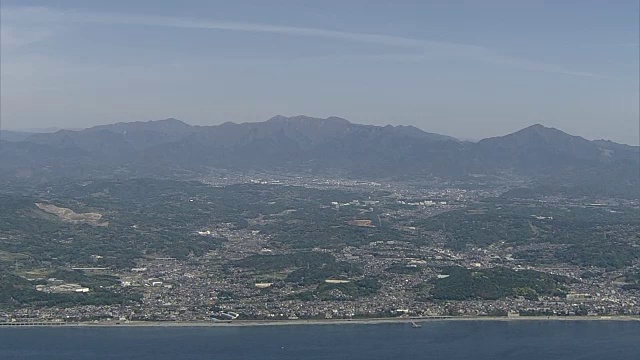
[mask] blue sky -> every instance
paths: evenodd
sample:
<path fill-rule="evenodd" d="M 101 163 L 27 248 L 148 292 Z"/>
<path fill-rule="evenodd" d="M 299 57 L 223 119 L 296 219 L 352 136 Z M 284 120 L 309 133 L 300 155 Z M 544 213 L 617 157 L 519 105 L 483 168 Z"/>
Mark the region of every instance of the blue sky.
<path fill-rule="evenodd" d="M 589 138 L 605 138 L 638 145 L 639 119 L 639 0 L 593 1 L 588 0 L 538 1 L 363 1 L 359 0 L 287 1 L 130 1 L 54 1 L 2 0 L 1 14 L 1 105 L 3 128 L 83 127 L 110 122 L 178 118 L 192 124 L 217 124 L 227 121 L 262 121 L 274 115 L 340 116 L 359 123 L 415 125 L 425 130 L 466 138 L 478 138 L 506 134 L 537 122 Z"/>

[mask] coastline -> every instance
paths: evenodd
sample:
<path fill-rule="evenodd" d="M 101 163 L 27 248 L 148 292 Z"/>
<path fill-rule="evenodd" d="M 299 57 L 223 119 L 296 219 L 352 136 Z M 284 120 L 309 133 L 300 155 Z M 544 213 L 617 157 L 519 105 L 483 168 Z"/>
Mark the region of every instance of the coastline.
<path fill-rule="evenodd" d="M 137 327 L 242 327 L 267 326 L 337 325 L 349 325 L 403 324 L 451 321 L 489 321 L 493 322 L 544 321 L 640 321 L 640 316 L 569 316 L 565 317 L 553 316 L 526 316 L 518 317 L 460 316 L 458 317 L 430 317 L 396 318 L 347 319 L 292 320 L 235 320 L 231 322 L 199 321 L 189 321 L 183 322 L 175 321 L 157 321 L 89 322 L 67 323 L 45 322 L 23 323 L 0 323 L 0 328 L 49 327 L 81 327 L 85 328 L 118 327 L 126 328 Z"/>

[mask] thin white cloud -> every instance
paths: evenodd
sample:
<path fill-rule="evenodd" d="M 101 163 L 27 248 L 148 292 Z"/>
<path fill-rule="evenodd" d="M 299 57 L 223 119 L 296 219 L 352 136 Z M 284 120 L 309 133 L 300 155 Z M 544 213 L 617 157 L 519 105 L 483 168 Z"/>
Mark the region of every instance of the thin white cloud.
<path fill-rule="evenodd" d="M 496 64 L 529 71 L 553 73 L 584 77 L 593 77 L 597 75 L 591 73 L 570 70 L 559 66 L 526 59 L 502 55 L 494 50 L 480 46 L 447 42 L 441 42 L 415 39 L 395 36 L 313 28 L 236 22 L 213 21 L 173 17 L 146 15 L 112 14 L 104 13 L 69 11 L 64 11 L 41 7 L 18 7 L 3 9 L 3 21 L 37 23 L 95 23 L 182 28 L 187 29 L 220 30 L 280 34 L 295 36 L 317 37 L 371 44 L 377 44 L 383 46 L 409 49 L 419 52 L 416 56 L 425 56 L 431 53 L 443 54 L 487 63 Z"/>
<path fill-rule="evenodd" d="M 18 28 L 10 26 L 2 26 L 0 29 L 0 43 L 3 48 L 15 48 L 24 46 L 42 41 L 52 36 L 52 32 L 46 29 Z"/>

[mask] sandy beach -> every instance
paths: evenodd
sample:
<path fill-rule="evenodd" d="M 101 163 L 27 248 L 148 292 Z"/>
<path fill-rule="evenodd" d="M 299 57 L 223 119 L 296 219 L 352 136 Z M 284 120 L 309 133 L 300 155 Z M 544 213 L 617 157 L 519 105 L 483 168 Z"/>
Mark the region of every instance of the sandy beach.
<path fill-rule="evenodd" d="M 156 321 L 89 322 L 69 323 L 39 322 L 28 323 L 24 322 L 8 323 L 0 323 L 0 328 L 14 328 L 35 326 L 68 327 L 235 327 L 260 326 L 330 325 L 343 325 L 352 324 L 356 325 L 404 323 L 408 324 L 447 321 L 640 321 L 640 316 L 567 316 L 563 317 L 553 316 L 491 317 L 487 316 L 471 317 L 427 317 L 405 318 L 383 318 L 361 319 L 330 319 L 308 320 L 235 320 L 230 322 L 214 321 L 194 321 L 190 322 Z"/>

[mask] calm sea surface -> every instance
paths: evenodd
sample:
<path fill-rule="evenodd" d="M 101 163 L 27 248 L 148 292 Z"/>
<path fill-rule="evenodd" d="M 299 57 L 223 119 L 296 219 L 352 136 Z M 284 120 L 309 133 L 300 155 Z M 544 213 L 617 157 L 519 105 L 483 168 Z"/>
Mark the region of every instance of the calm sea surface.
<path fill-rule="evenodd" d="M 19 359 L 152 359 L 156 360 L 175 359 L 365 359 L 441 359 L 445 360 L 490 359 L 548 360 L 553 359 L 571 360 L 640 359 L 640 322 L 590 321 L 432 321 L 415 330 L 409 324 L 264 326 L 254 327 L 200 328 L 190 327 L 96 328 L 0 328 L 0 360 Z"/>

